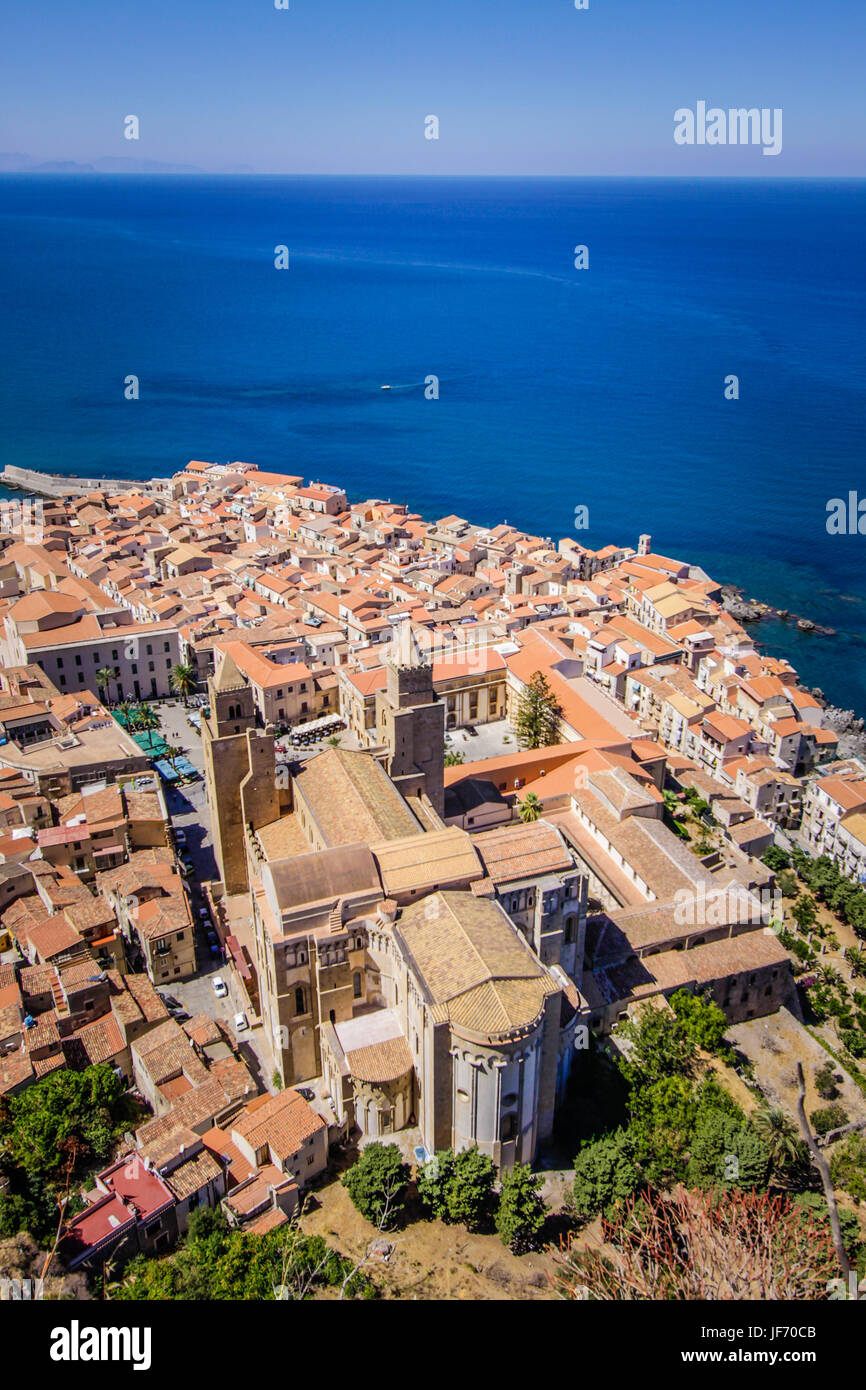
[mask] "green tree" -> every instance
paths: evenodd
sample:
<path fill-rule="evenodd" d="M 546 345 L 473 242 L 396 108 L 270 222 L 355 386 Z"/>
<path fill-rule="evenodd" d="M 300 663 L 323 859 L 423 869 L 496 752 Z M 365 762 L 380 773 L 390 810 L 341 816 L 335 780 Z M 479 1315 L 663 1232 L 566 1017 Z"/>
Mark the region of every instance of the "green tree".
<path fill-rule="evenodd" d="M 117 704 L 115 708 L 115 713 L 119 720 L 122 726 L 127 732 L 131 732 L 133 707 L 130 701 L 124 700 Z"/>
<path fill-rule="evenodd" d="M 866 976 L 866 952 L 857 948 L 850 947 L 845 950 L 845 957 L 851 967 L 852 975 L 856 977 Z"/>
<path fill-rule="evenodd" d="M 603 1136 L 583 1146 L 574 1160 L 573 1206 L 577 1215 L 585 1219 L 591 1219 L 603 1213 L 608 1215 L 623 1201 L 630 1197 L 641 1184 L 642 1177 L 637 1158 L 635 1137 L 626 1129 L 619 1129 L 612 1134 Z"/>
<path fill-rule="evenodd" d="M 432 1158 L 420 1167 L 416 1179 L 416 1187 L 423 1211 L 428 1217 L 446 1221 L 448 1217 L 446 1186 L 453 1172 L 454 1154 L 452 1149 L 436 1151 Z"/>
<path fill-rule="evenodd" d="M 420 1169 L 416 1182 L 419 1197 L 426 1214 L 452 1224 L 463 1223 L 470 1229 L 477 1229 L 488 1221 L 494 1205 L 495 1168 L 490 1158 L 480 1153 L 476 1145 L 455 1153 L 452 1149 L 437 1151 L 432 1159 Z"/>
<path fill-rule="evenodd" d="M 834 1187 L 841 1188 L 857 1201 L 866 1202 L 866 1135 L 862 1132 L 855 1132 L 845 1138 L 843 1142 L 835 1151 L 830 1161 L 831 1175 Z"/>
<path fill-rule="evenodd" d="M 832 1062 L 828 1061 L 815 1070 L 814 1082 L 817 1093 L 823 1100 L 833 1100 L 839 1095 L 835 1069 Z"/>
<path fill-rule="evenodd" d="M 543 805 L 539 797 L 534 792 L 528 792 L 522 801 L 518 801 L 520 819 L 524 824 L 536 822 L 541 816 L 543 812 Z"/>
<path fill-rule="evenodd" d="M 752 1126 L 741 1117 L 716 1110 L 708 1110 L 699 1118 L 692 1142 L 687 1178 L 689 1185 L 711 1187 L 721 1186 L 740 1189 L 765 1189 L 771 1169 L 771 1154 L 768 1146 Z"/>
<path fill-rule="evenodd" d="M 159 717 L 153 707 L 146 703 L 140 703 L 136 710 L 136 721 L 140 730 L 149 734 L 149 746 L 153 747 L 153 732 L 160 727 Z"/>
<path fill-rule="evenodd" d="M 635 1018 L 620 1025 L 619 1034 L 630 1046 L 627 1059 L 619 1063 L 627 1080 L 633 1085 L 643 1085 L 675 1074 L 688 1076 L 692 1074 L 698 1046 L 687 1033 L 684 1025 L 676 1015 L 667 1009 L 644 1005 Z"/>
<path fill-rule="evenodd" d="M 784 1181 L 799 1170 L 805 1171 L 808 1167 L 808 1154 L 803 1141 L 798 1134 L 789 1118 L 778 1108 L 764 1105 L 752 1115 L 752 1124 L 756 1133 L 764 1143 L 769 1151 L 771 1167 L 775 1176 Z"/>
<path fill-rule="evenodd" d="M 817 905 L 814 898 L 807 894 L 800 894 L 789 910 L 791 915 L 802 931 L 807 931 L 814 925 L 817 915 Z"/>
<path fill-rule="evenodd" d="M 541 1191 L 542 1179 L 540 1175 L 533 1175 L 528 1164 L 517 1164 L 512 1169 L 503 1171 L 499 1203 L 496 1218 L 496 1229 L 503 1243 L 516 1252 L 530 1248 L 535 1244 L 544 1224 L 548 1208 Z"/>
<path fill-rule="evenodd" d="M 560 720 L 562 711 L 551 690 L 547 679 L 541 671 L 536 671 L 520 698 L 514 726 L 520 748 L 533 749 L 558 743 L 560 736 Z"/>
<path fill-rule="evenodd" d="M 776 882 L 776 886 L 784 897 L 793 898 L 798 892 L 798 881 L 796 875 L 790 871 L 782 871 L 777 875 Z"/>
<path fill-rule="evenodd" d="M 836 1103 L 817 1109 L 811 1113 L 810 1120 L 812 1127 L 816 1134 L 823 1136 L 831 1131 L 847 1124 L 849 1120 L 848 1113 L 841 1104 Z"/>
<path fill-rule="evenodd" d="M 100 698 L 103 704 L 109 703 L 110 687 L 111 683 L 117 680 L 118 676 L 118 671 L 114 668 L 102 667 L 95 674 L 95 678 Z"/>
<path fill-rule="evenodd" d="M 403 1161 L 397 1144 L 383 1145 L 376 1140 L 365 1146 L 356 1162 L 344 1175 L 342 1180 L 356 1209 L 367 1219 L 382 1229 L 391 1229 L 401 1215 L 405 1204 L 406 1187 L 410 1176 L 410 1169 Z"/>
<path fill-rule="evenodd" d="M 470 1229 L 478 1229 L 488 1221 L 493 1207 L 496 1172 L 493 1162 L 487 1155 L 482 1154 L 476 1146 L 460 1150 L 454 1156 L 453 1167 L 447 1180 L 445 1189 L 448 1220 L 453 1223 L 462 1223 Z"/>
<path fill-rule="evenodd" d="M 194 693 L 198 683 L 195 669 L 191 663 L 180 662 L 174 665 L 171 674 L 170 682 L 172 690 L 183 698 L 184 707 L 186 706 L 190 695 Z"/>
<path fill-rule="evenodd" d="M 462 750 L 450 750 L 445 754 L 444 763 L 445 767 L 460 765 L 465 762 L 465 755 Z"/>
<path fill-rule="evenodd" d="M 314 1297 L 320 1288 L 337 1286 L 349 1297 L 372 1297 L 375 1292 L 354 1264 L 330 1249 L 322 1238 L 305 1236 L 296 1224 L 284 1225 L 261 1236 L 231 1229 L 222 1210 L 202 1208 L 191 1216 L 187 1236 L 173 1253 L 158 1259 L 141 1256 L 134 1258 L 109 1289 L 109 1298 L 122 1301 L 184 1300 L 190 1301 L 286 1299 L 299 1302 Z"/>
<path fill-rule="evenodd" d="M 29 1173 L 52 1177 L 64 1167 L 72 1145 L 86 1158 L 104 1159 L 108 1157 L 117 1132 L 119 1118 L 122 1114 L 123 1083 L 109 1066 L 99 1065 L 77 1072 L 61 1070 L 19 1093 L 0 1101 L 0 1152 L 13 1164 Z"/>
<path fill-rule="evenodd" d="M 763 862 L 771 869 L 775 871 L 785 870 L 789 868 L 791 863 L 790 856 L 778 846 L 774 844 L 768 847 L 762 857 Z"/>
<path fill-rule="evenodd" d="M 706 994 L 694 994 L 685 990 L 678 990 L 670 997 L 669 1002 L 687 1037 L 707 1052 L 718 1054 L 726 1051 L 725 1036 L 729 1025 L 723 1010 Z"/>

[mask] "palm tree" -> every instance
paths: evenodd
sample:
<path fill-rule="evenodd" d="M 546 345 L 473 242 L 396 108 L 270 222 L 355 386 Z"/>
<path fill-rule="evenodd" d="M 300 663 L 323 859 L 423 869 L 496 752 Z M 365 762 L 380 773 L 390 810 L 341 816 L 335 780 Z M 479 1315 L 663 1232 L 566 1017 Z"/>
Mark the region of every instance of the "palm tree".
<path fill-rule="evenodd" d="M 133 717 L 133 707 L 131 702 L 127 700 L 122 700 L 116 707 L 116 713 L 123 727 L 127 732 L 131 732 Z"/>
<path fill-rule="evenodd" d="M 842 978 L 839 972 L 831 966 L 825 965 L 819 965 L 815 972 L 822 983 L 828 987 L 832 988 L 842 983 Z"/>
<path fill-rule="evenodd" d="M 159 718 L 154 709 L 146 703 L 143 703 L 138 706 L 136 714 L 136 722 L 141 730 L 149 733 L 149 746 L 153 747 L 153 740 L 152 735 L 153 731 L 159 728 Z"/>
<path fill-rule="evenodd" d="M 802 1143 L 788 1117 L 779 1109 L 765 1105 L 753 1114 L 753 1126 L 768 1148 L 774 1172 L 780 1175 L 792 1169 L 803 1157 Z"/>
<path fill-rule="evenodd" d="M 195 690 L 198 684 L 195 669 L 191 664 L 182 662 L 175 665 L 172 670 L 170 681 L 172 690 L 183 698 L 184 707 L 188 704 L 188 698 Z"/>
<path fill-rule="evenodd" d="M 543 812 L 543 806 L 538 796 L 532 792 L 528 792 L 523 801 L 518 801 L 520 818 L 525 823 L 531 823 L 537 821 L 541 816 Z"/>
<path fill-rule="evenodd" d="M 850 947 L 846 949 L 845 956 L 851 968 L 852 975 L 856 977 L 861 976 L 866 976 L 866 952 L 858 948 Z"/>
<path fill-rule="evenodd" d="M 176 770 L 176 760 L 179 756 L 183 756 L 184 750 L 178 746 L 169 745 L 166 749 L 164 756 L 172 768 Z"/>
<path fill-rule="evenodd" d="M 115 668 L 103 667 L 96 672 L 95 678 L 100 695 L 103 703 L 108 703 L 108 693 L 111 682 L 118 678 L 118 673 Z"/>

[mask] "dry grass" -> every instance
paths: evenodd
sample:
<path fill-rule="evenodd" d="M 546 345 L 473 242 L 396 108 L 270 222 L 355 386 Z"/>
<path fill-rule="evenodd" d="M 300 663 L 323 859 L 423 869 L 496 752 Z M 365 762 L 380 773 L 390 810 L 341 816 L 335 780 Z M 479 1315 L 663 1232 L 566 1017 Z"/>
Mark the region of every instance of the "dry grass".
<path fill-rule="evenodd" d="M 516 1256 L 506 1248 L 496 1234 L 476 1234 L 462 1226 L 411 1217 L 404 1228 L 386 1235 L 395 1248 L 388 1264 L 373 1260 L 363 1270 L 386 1299 L 486 1301 L 505 1300 L 549 1300 L 557 1297 L 548 1277 L 554 1272 L 553 1253 L 547 1249 Z M 317 1190 L 301 1220 L 303 1232 L 322 1236 L 333 1249 L 354 1260 L 360 1260 L 377 1233 L 373 1225 L 359 1214 L 338 1179 Z M 558 1236 L 551 1231 L 558 1249 Z"/>

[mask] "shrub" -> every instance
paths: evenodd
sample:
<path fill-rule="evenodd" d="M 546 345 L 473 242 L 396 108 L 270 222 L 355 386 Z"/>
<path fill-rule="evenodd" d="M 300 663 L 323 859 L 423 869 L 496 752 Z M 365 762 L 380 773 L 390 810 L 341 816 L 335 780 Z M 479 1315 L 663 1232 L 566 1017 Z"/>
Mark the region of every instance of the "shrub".
<path fill-rule="evenodd" d="M 826 1218 L 794 1206 L 787 1197 L 743 1192 L 688 1191 L 680 1186 L 671 1196 L 644 1194 L 630 1202 L 614 1223 L 605 1223 L 603 1238 L 611 1253 L 579 1248 L 571 1237 L 558 1263 L 557 1291 L 563 1299 L 688 1301 L 747 1300 L 812 1300 L 825 1298 L 828 1280 L 839 1272 Z"/>
<path fill-rule="evenodd" d="M 790 857 L 786 852 L 776 845 L 770 845 L 762 857 L 763 862 L 771 869 L 776 871 L 789 869 L 791 861 Z"/>
<path fill-rule="evenodd" d="M 421 1169 L 416 1181 L 419 1197 L 426 1213 L 449 1223 L 462 1223 L 472 1230 L 488 1221 L 494 1205 L 495 1168 L 490 1158 L 481 1154 L 476 1146 L 454 1153 L 452 1149 L 437 1151 L 432 1160 Z"/>
<path fill-rule="evenodd" d="M 833 1104 L 816 1110 L 810 1115 L 811 1125 L 817 1135 L 824 1135 L 848 1123 L 848 1113 L 841 1104 Z"/>
<path fill-rule="evenodd" d="M 411 1170 L 403 1161 L 399 1148 L 394 1144 L 384 1145 L 374 1141 L 363 1149 L 357 1161 L 344 1175 L 342 1180 L 356 1209 L 366 1218 L 383 1229 L 392 1227 L 402 1213 L 405 1202 L 405 1193 Z"/>
<path fill-rule="evenodd" d="M 843 1189 L 853 1198 L 860 1201 L 866 1201 L 866 1135 L 861 1132 L 849 1135 L 833 1155 L 831 1162 L 831 1175 L 834 1186 Z"/>
<path fill-rule="evenodd" d="M 685 990 L 678 990 L 670 998 L 669 1002 L 687 1037 L 708 1052 L 719 1053 L 725 1050 L 725 1034 L 729 1025 L 724 1012 L 708 995 L 694 995 Z"/>
<path fill-rule="evenodd" d="M 533 1245 L 543 1227 L 548 1208 L 541 1193 L 542 1177 L 533 1175 L 528 1165 L 518 1163 L 513 1169 L 503 1172 L 499 1205 L 496 1218 L 496 1227 L 502 1242 L 513 1250 L 527 1249 Z"/>
<path fill-rule="evenodd" d="M 814 1078 L 815 1088 L 822 1099 L 827 1100 L 833 1100 L 838 1094 L 834 1065 L 828 1061 L 816 1069 Z"/>
<path fill-rule="evenodd" d="M 629 1198 L 641 1182 L 641 1174 L 636 1158 L 634 1137 L 625 1129 L 621 1129 L 595 1140 L 581 1148 L 574 1162 L 573 1204 L 578 1217 L 590 1219 L 614 1209 L 623 1200 Z"/>

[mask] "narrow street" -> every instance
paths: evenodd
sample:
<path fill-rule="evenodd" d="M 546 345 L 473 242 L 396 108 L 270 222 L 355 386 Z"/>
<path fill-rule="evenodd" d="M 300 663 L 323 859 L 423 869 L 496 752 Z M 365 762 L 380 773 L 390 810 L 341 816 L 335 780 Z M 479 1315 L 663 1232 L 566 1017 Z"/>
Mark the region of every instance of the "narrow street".
<path fill-rule="evenodd" d="M 174 830 L 182 832 L 186 841 L 177 848 L 193 864 L 193 874 L 185 879 L 195 922 L 196 976 L 189 980 L 175 982 L 169 992 L 191 1016 L 203 1012 L 224 1022 L 237 1038 L 242 1055 L 261 1086 L 267 1087 L 268 1082 L 256 1037 L 259 1030 L 251 1027 L 237 1035 L 233 1023 L 234 1015 L 246 1010 L 235 981 L 234 966 L 222 950 L 217 954 L 211 950 L 202 912 L 207 906 L 199 885 L 212 882 L 219 876 L 213 849 L 210 815 L 204 779 L 204 762 L 200 735 L 190 724 L 187 717 L 192 710 L 179 700 L 162 702 L 157 706 L 162 735 L 170 746 L 179 747 L 200 774 L 200 779 L 180 788 L 164 783 L 166 803 Z M 228 996 L 220 998 L 213 991 L 213 979 L 221 977 L 229 988 Z"/>

